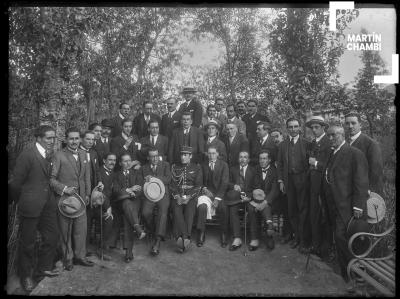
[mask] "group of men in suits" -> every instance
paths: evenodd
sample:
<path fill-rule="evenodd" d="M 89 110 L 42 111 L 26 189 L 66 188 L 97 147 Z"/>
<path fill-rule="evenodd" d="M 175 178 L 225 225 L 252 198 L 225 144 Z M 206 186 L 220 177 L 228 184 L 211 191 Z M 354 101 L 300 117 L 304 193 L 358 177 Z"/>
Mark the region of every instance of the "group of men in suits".
<path fill-rule="evenodd" d="M 141 239 L 149 233 L 155 238 L 150 252 L 154 257 L 159 254 L 161 241 L 165 239 L 170 212 L 178 250 L 183 253 L 188 250 L 192 241 L 192 227 L 196 218 L 197 247 L 204 246 L 207 221 L 217 214 L 219 219 L 221 248 L 228 245 L 230 231 L 232 241 L 228 249 L 233 251 L 242 246 L 239 212 L 243 209 L 248 213 L 250 225 L 250 250 L 255 251 L 260 245 L 260 229 L 264 234 L 268 251 L 274 249 L 272 213 L 287 215 L 283 243 L 290 242 L 291 249 L 298 247 L 301 253 L 313 253 L 323 257 L 322 245 L 325 241 L 331 249 L 335 239 L 338 259 L 344 278 L 349 255 L 346 243 L 346 225 L 351 217 L 366 217 L 366 202 L 369 191 L 382 192 L 382 160 L 378 143 L 361 132 L 360 117 L 356 112 L 346 115 L 344 128 L 338 125 L 329 126 L 321 116 L 313 116 L 305 122 L 315 137 L 311 143 L 300 135 L 301 124 L 298 118 L 290 118 L 285 122 L 289 138 L 284 138 L 281 129 L 271 129 L 269 119 L 257 111 L 257 101 L 247 101 L 247 114 L 245 102 L 240 101 L 226 107 L 226 115 L 222 113 L 223 99 L 218 99 L 207 107 L 207 117 L 203 119 L 203 109 L 193 88 L 185 88 L 182 93 L 185 100 L 178 111 L 175 97 L 167 100 L 168 112 L 161 117 L 154 113 L 152 102 L 144 102 L 142 112 L 132 120 L 130 116 L 130 105 L 121 102 L 117 117 L 90 125 L 89 130 L 83 133 L 77 128 L 66 129 L 66 148 L 52 154 L 56 131 L 50 126 L 40 126 L 35 134 L 36 142 L 32 148 L 24 150 L 17 160 L 11 187 L 18 201 L 21 224 L 19 271 L 23 287 L 28 291 L 33 289 L 35 282 L 46 276 L 58 275 L 53 263 L 57 245 L 61 248 L 65 270 L 72 270 L 73 265 L 93 266 L 88 258 L 89 231 L 95 218 L 105 226 L 102 258 L 111 259 L 108 250 L 115 247 L 121 225 L 124 231 L 125 262 L 133 260 L 133 231 Z M 67 217 L 58 210 L 60 199 L 76 196 L 83 201 L 86 208 L 74 217 Z M 165 187 L 165 195 L 155 203 L 144 196 L 144 185 L 152 178 L 160 179 Z M 41 232 L 43 244 L 39 253 L 39 262 L 35 268 L 32 261 L 36 230 Z M 95 206 L 90 199 L 93 190 L 102 191 L 106 199 L 102 206 Z"/>

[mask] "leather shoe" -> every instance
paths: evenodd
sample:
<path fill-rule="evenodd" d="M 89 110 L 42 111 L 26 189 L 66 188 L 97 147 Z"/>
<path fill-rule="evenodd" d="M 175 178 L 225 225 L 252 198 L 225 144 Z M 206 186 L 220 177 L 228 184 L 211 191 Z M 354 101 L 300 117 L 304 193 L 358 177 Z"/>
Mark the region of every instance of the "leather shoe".
<path fill-rule="evenodd" d="M 134 258 L 132 252 L 128 253 L 129 252 L 126 252 L 124 260 L 126 263 L 130 263 Z"/>
<path fill-rule="evenodd" d="M 249 251 L 256 251 L 258 248 L 258 246 L 249 245 Z"/>
<path fill-rule="evenodd" d="M 29 293 L 36 287 L 36 285 L 32 278 L 29 276 L 22 279 L 21 280 L 21 284 L 24 290 Z"/>
<path fill-rule="evenodd" d="M 71 260 L 69 260 L 65 262 L 64 265 L 64 269 L 68 271 L 71 271 L 72 270 L 74 266 Z"/>
<path fill-rule="evenodd" d="M 232 244 L 229 248 L 230 251 L 234 251 L 241 247 L 242 244 L 236 245 Z"/>
<path fill-rule="evenodd" d="M 275 246 L 274 238 L 271 236 L 269 237 L 267 237 L 266 242 L 266 246 L 267 250 L 273 250 Z"/>
<path fill-rule="evenodd" d="M 73 263 L 76 265 L 79 265 L 87 267 L 91 267 L 95 264 L 94 263 L 86 259 L 74 259 Z"/>
<path fill-rule="evenodd" d="M 176 243 L 178 248 L 182 253 L 184 249 L 183 239 L 180 235 L 180 238 L 179 236 Z"/>
<path fill-rule="evenodd" d="M 289 244 L 290 248 L 295 249 L 299 244 L 299 242 L 294 239 L 295 240 L 292 240 Z"/>
<path fill-rule="evenodd" d="M 225 233 L 222 233 L 221 236 L 221 247 L 224 248 L 226 247 L 228 243 L 227 242 L 227 238 Z"/>
<path fill-rule="evenodd" d="M 203 231 L 199 231 L 197 237 L 197 245 L 198 247 L 202 247 L 205 241 L 205 232 Z"/>
<path fill-rule="evenodd" d="M 154 242 L 156 243 L 152 246 L 150 253 L 153 256 L 157 256 L 159 253 L 160 243 L 160 239 L 158 239 Z"/>
<path fill-rule="evenodd" d="M 184 250 L 188 250 L 190 246 L 191 243 L 190 239 L 186 238 L 182 240 L 184 241 L 183 242 Z"/>

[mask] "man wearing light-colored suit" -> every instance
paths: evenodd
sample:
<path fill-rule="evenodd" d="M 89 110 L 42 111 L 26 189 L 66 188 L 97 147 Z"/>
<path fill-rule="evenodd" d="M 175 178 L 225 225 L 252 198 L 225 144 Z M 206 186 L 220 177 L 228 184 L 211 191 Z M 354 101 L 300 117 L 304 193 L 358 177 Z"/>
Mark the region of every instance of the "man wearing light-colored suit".
<path fill-rule="evenodd" d="M 243 151 L 249 152 L 249 143 L 245 135 L 240 134 L 235 123 L 228 122 L 226 126 L 227 133 L 227 137 L 224 141 L 227 152 L 227 160 L 229 167 L 235 166 L 239 164 L 239 153 Z"/>
<path fill-rule="evenodd" d="M 57 199 L 64 194 L 71 195 L 77 193 L 88 205 L 91 192 L 90 171 L 90 167 L 85 152 L 78 149 L 80 142 L 80 133 L 78 128 L 69 128 L 66 132 L 66 137 L 67 147 L 56 153 L 54 156 L 50 178 L 50 186 L 57 195 Z M 85 266 L 93 266 L 93 263 L 85 259 L 86 251 L 87 221 L 86 211 L 82 215 L 76 218 L 68 218 L 59 213 L 58 216 L 62 239 L 62 248 L 65 259 L 64 266 L 67 270 L 72 270 L 73 263 Z"/>
<path fill-rule="evenodd" d="M 226 107 L 227 117 L 227 119 L 222 132 L 223 135 L 227 136 L 226 124 L 229 122 L 235 124 L 237 128 L 239 133 L 245 136 L 246 136 L 246 124 L 240 119 L 237 116 L 236 110 L 234 105 L 232 104 L 231 104 Z"/>

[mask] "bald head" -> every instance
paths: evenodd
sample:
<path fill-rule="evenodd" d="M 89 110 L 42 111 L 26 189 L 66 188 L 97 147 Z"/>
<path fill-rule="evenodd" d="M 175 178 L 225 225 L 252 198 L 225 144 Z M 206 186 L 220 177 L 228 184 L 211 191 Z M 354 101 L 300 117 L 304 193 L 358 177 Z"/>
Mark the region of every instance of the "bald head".
<path fill-rule="evenodd" d="M 234 137 L 236 134 L 238 130 L 238 129 L 235 123 L 227 123 L 226 128 L 227 132 L 229 136 L 230 137 Z"/>
<path fill-rule="evenodd" d="M 327 132 L 327 135 L 331 143 L 331 144 L 334 148 L 338 148 L 342 143 L 345 139 L 345 132 L 343 127 L 336 125 L 330 126 Z"/>

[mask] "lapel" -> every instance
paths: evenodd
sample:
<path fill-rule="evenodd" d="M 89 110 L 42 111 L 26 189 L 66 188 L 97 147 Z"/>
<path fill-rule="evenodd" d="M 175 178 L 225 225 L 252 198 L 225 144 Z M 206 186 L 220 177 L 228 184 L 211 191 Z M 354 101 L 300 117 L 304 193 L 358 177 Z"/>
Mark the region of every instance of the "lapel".
<path fill-rule="evenodd" d="M 216 182 L 220 176 L 221 166 L 220 168 L 221 162 L 221 161 L 217 159 L 214 166 L 213 177 L 213 181 Z"/>
<path fill-rule="evenodd" d="M 79 176 L 83 175 L 84 171 L 85 164 L 86 158 L 86 152 L 80 151 L 78 151 L 79 158 L 80 162 L 80 169 Z"/>
<path fill-rule="evenodd" d="M 336 154 L 332 157 L 331 158 L 333 159 L 331 167 L 331 170 L 332 172 L 337 165 L 338 163 L 338 161 L 340 161 L 344 153 L 349 145 L 346 143 L 345 143 Z M 332 153 L 333 155 L 333 152 Z"/>
<path fill-rule="evenodd" d="M 79 176 L 79 172 L 77 167 L 75 158 L 74 158 L 72 153 L 67 149 L 65 149 L 65 154 L 67 158 L 71 164 L 77 176 Z M 78 152 L 78 156 L 80 156 L 79 154 L 79 150 Z"/>
<path fill-rule="evenodd" d="M 244 174 L 245 176 L 245 186 L 249 186 L 249 179 L 251 176 L 251 174 L 250 165 L 248 164 Z"/>
<path fill-rule="evenodd" d="M 47 164 L 48 162 L 42 157 L 37 148 L 35 144 L 34 147 L 34 151 L 35 155 L 38 160 L 40 165 L 41 165 L 43 171 L 46 176 L 49 176 L 49 168 Z"/>
<path fill-rule="evenodd" d="M 240 133 L 236 133 L 236 134 L 232 141 L 232 144 L 230 144 L 230 147 L 234 146 L 236 143 L 239 143 L 239 139 L 238 141 L 239 137 L 238 134 Z M 229 138 L 228 140 L 228 145 L 229 143 Z"/>

